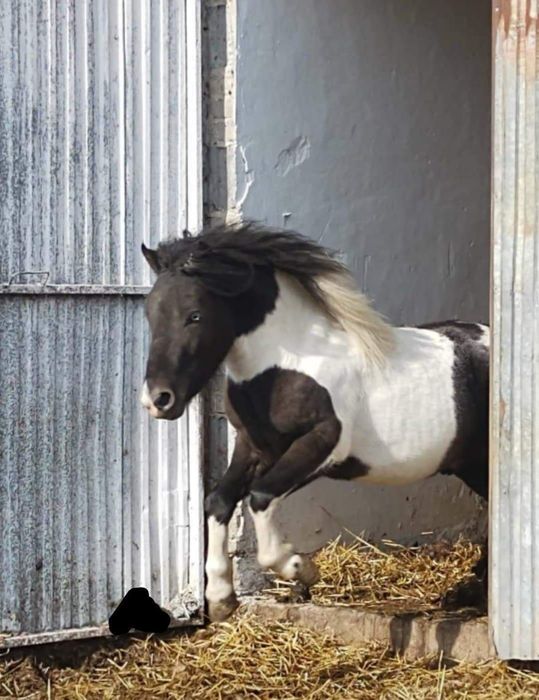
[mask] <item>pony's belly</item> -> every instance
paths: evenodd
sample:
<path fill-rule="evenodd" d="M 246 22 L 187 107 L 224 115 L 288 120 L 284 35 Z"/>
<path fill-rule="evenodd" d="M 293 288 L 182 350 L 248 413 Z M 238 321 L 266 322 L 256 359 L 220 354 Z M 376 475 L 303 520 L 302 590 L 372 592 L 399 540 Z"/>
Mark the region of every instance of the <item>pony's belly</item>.
<path fill-rule="evenodd" d="M 438 459 L 438 457 L 431 459 L 422 458 L 411 462 L 395 462 L 385 465 L 374 465 L 370 464 L 362 457 L 358 455 L 353 455 L 366 465 L 367 469 L 366 473 L 357 479 L 371 483 L 386 485 L 404 485 L 420 481 L 436 473 L 443 457 Z"/>
<path fill-rule="evenodd" d="M 392 435 L 385 441 L 382 434 L 373 430 L 371 425 L 368 431 L 361 427 L 355 430 L 344 420 L 341 438 L 328 459 L 328 463 L 340 464 L 352 458 L 366 467 L 365 473 L 360 475 L 361 480 L 384 484 L 404 484 L 416 482 L 435 474 L 439 468 L 456 435 L 455 415 L 451 414 L 444 417 L 438 430 L 430 435 L 423 430 L 403 436 Z"/>
<path fill-rule="evenodd" d="M 384 431 L 381 426 L 371 425 L 368 430 L 357 430 L 352 437 L 349 454 L 369 467 L 364 479 L 378 483 L 406 484 L 421 480 L 436 473 L 456 435 L 456 423 L 454 413 L 449 411 L 444 414 L 439 414 L 438 426 L 430 425 L 427 430 L 425 425 L 403 431 Z"/>
<path fill-rule="evenodd" d="M 437 420 L 419 420 L 416 425 L 409 425 L 407 421 L 396 421 L 376 423 L 371 418 L 366 422 L 358 415 L 355 422 L 341 419 L 342 427 L 341 436 L 329 459 L 333 463 L 341 463 L 350 458 L 356 459 L 367 467 L 367 473 L 361 476 L 362 480 L 385 484 L 403 484 L 415 482 L 435 474 L 438 470 L 457 433 L 456 418 L 451 406 L 447 406 L 445 410 L 437 411 Z"/>

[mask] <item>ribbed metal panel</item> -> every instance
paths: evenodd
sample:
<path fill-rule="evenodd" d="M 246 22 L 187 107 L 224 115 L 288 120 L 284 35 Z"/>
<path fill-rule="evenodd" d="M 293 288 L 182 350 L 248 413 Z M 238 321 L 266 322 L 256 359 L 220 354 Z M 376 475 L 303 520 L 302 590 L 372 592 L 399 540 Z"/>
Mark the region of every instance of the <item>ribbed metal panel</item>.
<path fill-rule="evenodd" d="M 490 616 L 496 648 L 502 658 L 539 659 L 539 262 L 538 208 L 539 204 L 539 144 L 537 134 L 539 119 L 539 75 L 538 0 L 494 0 L 493 204 L 492 317 L 493 325 L 491 426 L 491 575 Z"/>
<path fill-rule="evenodd" d="M 164 605 L 187 591 L 203 602 L 199 406 L 173 425 L 148 419 L 139 402 L 147 348 L 147 327 L 140 290 L 151 283 L 149 270 L 140 253 L 141 241 L 153 245 L 187 226 L 199 226 L 200 155 L 198 131 L 187 123 L 190 110 L 198 114 L 198 2 L 194 0 L 74 0 L 56 3 L 21 0 L 0 5 L 0 221 L 1 228 L 0 283 L 6 285 L 15 273 L 46 271 L 51 293 L 42 293 L 43 275 L 16 277 L 26 285 L 0 294 L 0 372 L 2 379 L 0 414 L 0 632 L 20 634 L 79 628 L 104 622 L 127 588 L 143 584 Z M 194 106 L 186 104 L 189 89 Z M 188 169 L 191 192 L 187 201 Z"/>
<path fill-rule="evenodd" d="M 185 9 L 183 0 L 142 1 L 136 0 L 76 0 L 58 3 L 25 1 L 0 4 L 0 190 L 1 196 L 0 221 L 4 235 L 4 247 L 0 262 L 0 280 L 19 270 L 49 270 L 50 282 L 76 284 L 150 284 L 150 273 L 140 253 L 140 241 L 152 244 L 186 228 L 187 153 L 185 54 Z"/>

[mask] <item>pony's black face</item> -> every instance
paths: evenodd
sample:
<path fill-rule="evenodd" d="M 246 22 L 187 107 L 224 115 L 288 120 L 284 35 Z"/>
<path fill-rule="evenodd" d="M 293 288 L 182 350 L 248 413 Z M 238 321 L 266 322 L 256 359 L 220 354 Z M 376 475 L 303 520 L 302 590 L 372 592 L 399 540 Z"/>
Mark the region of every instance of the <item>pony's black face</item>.
<path fill-rule="evenodd" d="M 142 402 L 153 417 L 174 420 L 182 415 L 188 402 L 204 387 L 225 357 L 235 338 L 234 326 L 229 307 L 226 302 L 210 292 L 197 278 L 188 276 L 179 271 L 164 270 L 160 274 L 146 301 L 146 313 L 151 332 L 151 341 L 142 398 Z"/>
<path fill-rule="evenodd" d="M 142 246 L 144 256 L 158 277 L 146 301 L 146 312 L 152 336 L 142 397 L 142 403 L 154 417 L 172 420 L 181 416 L 187 404 L 206 384 L 225 358 L 236 338 L 255 329 L 274 308 L 278 293 L 278 288 L 272 267 L 250 259 L 245 250 L 227 246 L 212 246 L 202 239 L 188 238 L 160 246 L 156 251 Z"/>

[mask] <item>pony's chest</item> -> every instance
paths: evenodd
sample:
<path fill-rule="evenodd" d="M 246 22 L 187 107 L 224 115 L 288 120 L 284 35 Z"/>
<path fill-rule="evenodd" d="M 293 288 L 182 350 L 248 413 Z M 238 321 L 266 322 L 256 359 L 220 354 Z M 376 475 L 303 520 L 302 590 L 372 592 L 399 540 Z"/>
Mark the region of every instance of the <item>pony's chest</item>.
<path fill-rule="evenodd" d="M 298 371 L 272 367 L 249 380 L 238 383 L 229 379 L 227 396 L 229 409 L 229 417 L 246 431 L 255 449 L 265 460 L 274 461 L 282 455 L 298 437 L 308 433 L 320 422 L 335 415 L 329 392 L 311 377 Z"/>

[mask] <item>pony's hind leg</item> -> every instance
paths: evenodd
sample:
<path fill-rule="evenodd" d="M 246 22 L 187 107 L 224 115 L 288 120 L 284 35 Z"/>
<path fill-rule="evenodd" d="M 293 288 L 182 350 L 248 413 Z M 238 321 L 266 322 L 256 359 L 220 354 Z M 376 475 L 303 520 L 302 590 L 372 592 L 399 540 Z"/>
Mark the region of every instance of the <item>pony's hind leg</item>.
<path fill-rule="evenodd" d="M 481 556 L 472 569 L 473 577 L 462 582 L 446 593 L 442 602 L 445 609 L 455 609 L 467 607 L 473 607 L 482 611 L 486 611 L 488 600 L 488 543 L 485 543 L 482 548 Z M 488 474 L 489 475 L 488 455 L 486 447 L 486 433 L 485 431 L 484 447 L 480 452 L 482 458 L 470 462 L 456 474 L 470 488 L 484 500 L 488 502 L 489 488 Z"/>

